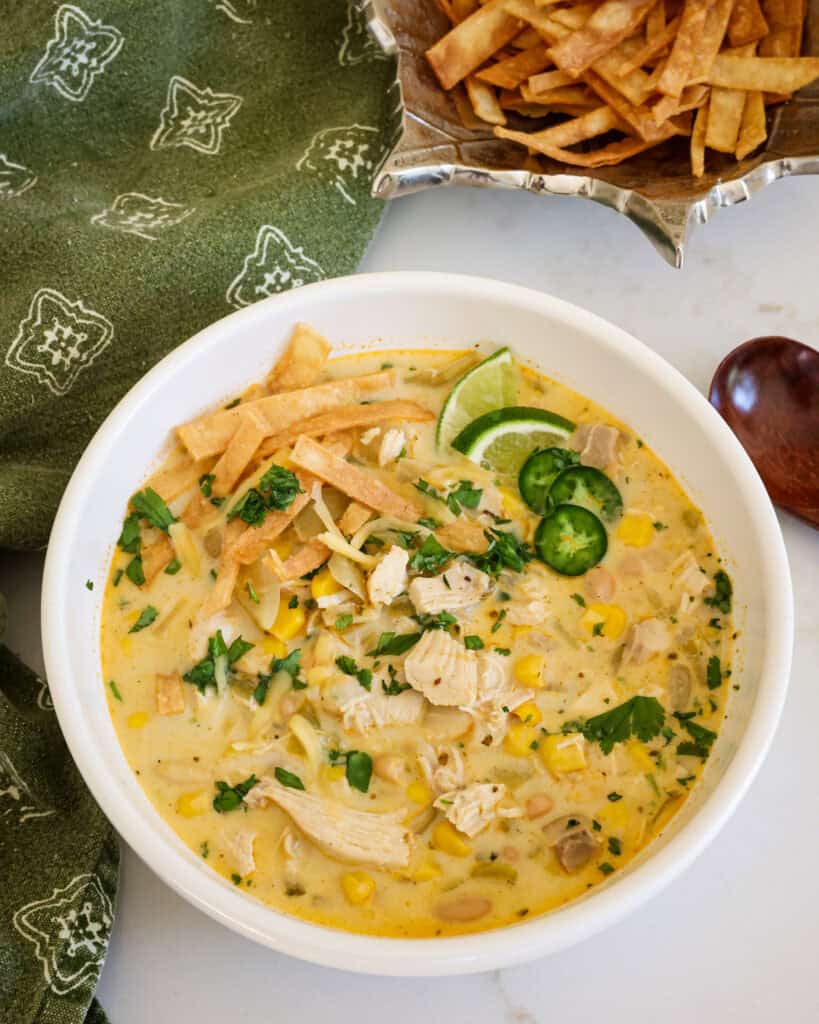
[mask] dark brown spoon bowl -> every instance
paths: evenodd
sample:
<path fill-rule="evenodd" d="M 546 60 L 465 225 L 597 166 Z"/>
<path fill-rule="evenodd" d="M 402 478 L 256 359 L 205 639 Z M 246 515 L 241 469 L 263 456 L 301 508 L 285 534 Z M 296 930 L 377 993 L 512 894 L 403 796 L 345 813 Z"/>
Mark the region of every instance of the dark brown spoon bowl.
<path fill-rule="evenodd" d="M 746 342 L 729 353 L 718 366 L 711 383 L 709 398 L 744 446 L 757 469 L 773 502 L 819 528 L 819 351 L 786 337 L 761 337 Z"/>

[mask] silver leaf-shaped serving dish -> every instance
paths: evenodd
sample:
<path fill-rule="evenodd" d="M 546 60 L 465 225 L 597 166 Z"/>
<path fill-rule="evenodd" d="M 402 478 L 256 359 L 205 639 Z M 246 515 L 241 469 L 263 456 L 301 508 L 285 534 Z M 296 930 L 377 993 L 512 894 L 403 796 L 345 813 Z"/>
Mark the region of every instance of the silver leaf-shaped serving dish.
<path fill-rule="evenodd" d="M 386 52 L 397 56 L 400 101 L 398 140 L 376 175 L 372 191 L 381 198 L 391 198 L 432 187 L 457 184 L 586 197 L 623 213 L 640 228 L 670 264 L 681 267 L 686 241 L 694 224 L 706 222 L 715 210 L 749 199 L 757 190 L 787 175 L 819 173 L 819 82 L 802 90 L 788 103 L 768 109 L 769 136 L 765 146 L 740 162 L 708 151 L 706 175 L 698 179 L 690 175 L 687 139 L 674 139 L 616 166 L 583 171 L 540 157 L 528 157 L 520 147 L 494 138 L 490 131 L 475 131 L 464 128 L 451 95 L 442 90 L 425 58 L 425 51 L 448 30 L 449 24 L 434 0 L 364 0 L 361 6 L 373 35 Z M 803 49 L 806 54 L 819 54 L 819 0 L 810 0 Z"/>

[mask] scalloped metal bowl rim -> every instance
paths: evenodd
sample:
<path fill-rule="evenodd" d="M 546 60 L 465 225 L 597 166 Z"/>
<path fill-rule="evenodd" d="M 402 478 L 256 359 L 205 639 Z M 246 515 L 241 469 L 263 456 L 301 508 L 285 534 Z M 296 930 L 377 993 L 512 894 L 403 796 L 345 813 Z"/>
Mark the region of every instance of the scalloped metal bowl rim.
<path fill-rule="evenodd" d="M 42 635 L 45 661 L 56 713 L 73 758 L 100 806 L 127 843 L 168 884 L 190 902 L 232 930 L 276 950 L 320 964 L 358 972 L 399 976 L 455 975 L 500 968 L 556 952 L 613 924 L 662 889 L 698 856 L 730 817 L 761 765 L 775 731 L 787 689 L 793 633 L 793 609 L 788 566 L 781 534 L 769 499 L 747 456 L 723 421 L 693 386 L 655 353 L 623 331 L 592 314 L 548 295 L 492 280 L 448 274 L 388 273 L 356 276 L 312 284 L 250 306 L 206 328 L 171 353 L 139 381 L 110 414 L 88 446 L 67 487 L 56 518 L 47 553 L 42 599 Z M 739 489 L 762 551 L 763 585 L 769 600 L 764 627 L 766 641 L 759 686 L 739 747 L 715 789 L 677 835 L 634 870 L 582 899 L 544 916 L 498 930 L 451 938 L 396 939 L 365 936 L 337 931 L 283 915 L 236 890 L 229 882 L 203 867 L 153 809 L 128 768 L 112 727 L 98 668 L 95 680 L 76 679 L 70 665 L 77 641 L 70 614 L 77 583 L 71 550 L 90 529 L 83 517 L 88 494 L 96 494 L 116 458 L 117 442 L 131 420 L 150 409 L 156 389 L 185 379 L 186 368 L 218 363 L 238 327 L 250 335 L 269 319 L 277 322 L 309 319 L 311 301 L 366 304 L 368 298 L 387 295 L 399 306 L 433 297 L 454 303 L 502 303 L 585 332 L 596 344 L 632 365 L 635 374 L 674 396 L 687 414 L 704 422 L 710 444 L 731 467 L 731 483 Z M 105 758 L 80 694 L 92 703 L 91 711 L 107 723 L 112 761 Z M 198 406 L 183 397 L 181 415 L 194 415 Z M 90 650 L 99 666 L 99 639 Z"/>

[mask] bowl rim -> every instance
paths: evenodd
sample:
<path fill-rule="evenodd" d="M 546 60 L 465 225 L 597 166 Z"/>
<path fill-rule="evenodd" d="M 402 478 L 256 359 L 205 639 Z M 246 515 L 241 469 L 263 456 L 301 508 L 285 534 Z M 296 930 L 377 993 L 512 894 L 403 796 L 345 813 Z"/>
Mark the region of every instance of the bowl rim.
<path fill-rule="evenodd" d="M 399 976 L 439 976 L 471 973 L 509 966 L 562 950 L 616 922 L 660 891 L 696 859 L 725 824 L 752 783 L 768 751 L 780 717 L 788 686 L 793 640 L 793 597 L 786 551 L 773 506 L 752 463 L 732 432 L 699 391 L 662 357 L 617 326 L 566 301 L 524 287 L 486 278 L 448 273 L 399 271 L 356 275 L 315 283 L 262 301 L 216 321 L 174 349 L 134 385 L 109 414 L 85 450 L 63 494 L 48 544 L 42 592 L 42 642 L 47 676 L 56 713 L 70 752 L 94 797 L 119 834 L 151 869 L 187 901 L 239 934 L 276 950 L 318 964 L 363 973 Z M 352 934 L 285 915 L 241 893 L 214 872 L 196 870 L 158 829 L 149 833 L 118 790 L 119 784 L 104 770 L 75 694 L 69 655 L 73 640 L 64 609 L 70 606 L 70 554 L 73 537 L 84 529 L 79 514 L 80 499 L 92 489 L 117 437 L 137 409 L 149 402 L 156 385 L 219 350 L 226 323 L 248 329 L 265 321 L 271 310 L 286 317 L 289 304 L 295 319 L 313 297 L 347 302 L 387 292 L 398 301 L 424 293 L 459 301 L 503 301 L 572 326 L 639 367 L 639 373 L 673 391 L 689 415 L 698 417 L 712 444 L 731 460 L 735 478 L 762 546 L 763 577 L 769 596 L 765 622 L 766 641 L 758 688 L 742 738 L 718 786 L 681 830 L 630 874 L 596 889 L 592 896 L 519 924 L 464 936 L 423 939 L 404 939 Z"/>

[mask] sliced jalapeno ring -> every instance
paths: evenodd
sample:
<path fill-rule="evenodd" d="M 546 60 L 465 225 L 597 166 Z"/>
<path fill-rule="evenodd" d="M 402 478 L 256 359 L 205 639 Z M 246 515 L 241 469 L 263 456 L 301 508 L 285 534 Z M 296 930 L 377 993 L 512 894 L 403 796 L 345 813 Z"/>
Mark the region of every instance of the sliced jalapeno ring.
<path fill-rule="evenodd" d="M 534 545 L 540 559 L 560 574 L 567 576 L 579 576 L 599 563 L 606 554 L 608 543 L 605 528 L 597 516 L 586 508 L 570 504 L 561 504 L 541 520 L 534 537 Z"/>
<path fill-rule="evenodd" d="M 564 470 L 576 464 L 580 458 L 577 453 L 568 449 L 557 447 L 551 447 L 534 451 L 523 465 L 519 474 L 518 485 L 521 495 L 528 506 L 537 513 L 542 514 L 547 510 L 549 491 L 556 477 Z"/>
<path fill-rule="evenodd" d="M 565 504 L 573 504 L 588 508 L 610 521 L 619 517 L 623 511 L 623 499 L 618 489 L 610 479 L 598 469 L 587 466 L 573 466 L 561 472 L 552 483 L 549 493 L 550 508 Z"/>

